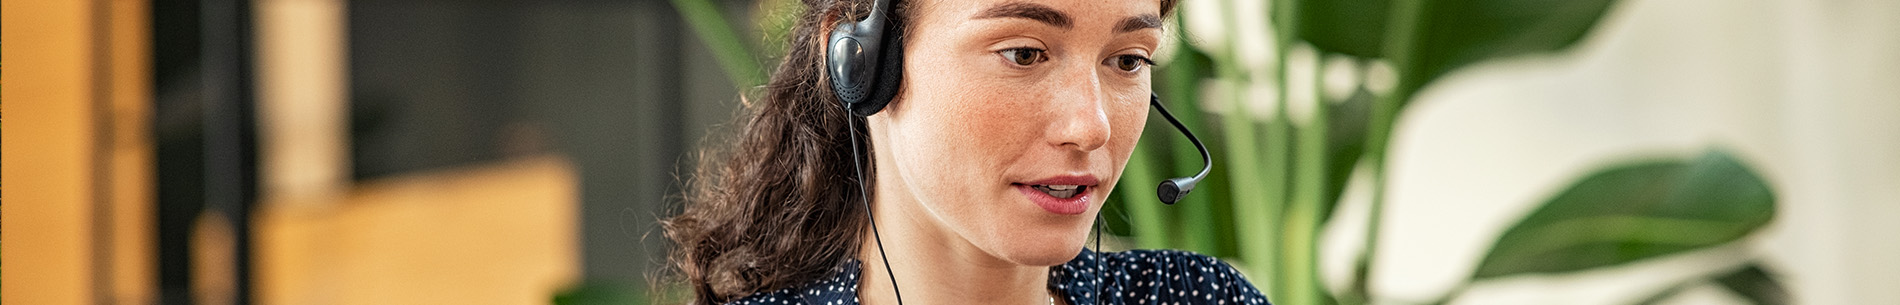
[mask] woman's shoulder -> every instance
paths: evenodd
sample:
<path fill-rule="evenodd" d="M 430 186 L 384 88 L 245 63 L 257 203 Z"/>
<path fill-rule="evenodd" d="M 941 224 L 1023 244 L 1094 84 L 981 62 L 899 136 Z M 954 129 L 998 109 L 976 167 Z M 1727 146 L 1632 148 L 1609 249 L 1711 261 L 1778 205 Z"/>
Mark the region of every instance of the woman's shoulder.
<path fill-rule="evenodd" d="M 792 305 L 815 304 L 832 304 L 823 302 L 812 302 L 807 299 L 803 293 L 789 289 L 776 291 L 755 293 L 739 299 L 726 303 L 728 305 Z"/>
<path fill-rule="evenodd" d="M 844 287 L 841 283 L 827 282 L 814 283 L 801 287 L 788 288 L 751 294 L 736 300 L 730 301 L 726 305 L 792 305 L 815 304 L 856 304 L 855 287 Z M 850 302 L 843 302 L 848 298 Z"/>
<path fill-rule="evenodd" d="M 1238 270 L 1218 258 L 1191 252 L 1172 250 L 1136 250 L 1101 253 L 1085 250 L 1077 258 L 1052 270 L 1050 288 L 1062 291 L 1069 304 L 1269 304 L 1267 298 Z M 755 293 L 728 303 L 745 305 L 834 304 L 857 304 L 857 261 L 849 261 L 834 269 L 828 278 L 798 287 Z"/>
<path fill-rule="evenodd" d="M 1218 258 L 1193 252 L 1161 249 L 1163 250 L 1133 250 L 1101 253 L 1091 258 L 1101 260 L 1102 268 L 1109 272 L 1111 276 L 1117 273 L 1133 278 L 1156 277 L 1172 278 L 1192 275 L 1213 276 L 1210 280 L 1227 281 L 1246 284 L 1246 278 L 1235 268 Z M 1070 262 L 1067 266 L 1089 268 L 1093 262 L 1084 259 Z"/>
<path fill-rule="evenodd" d="M 1234 270 L 1231 266 L 1217 258 L 1193 252 L 1179 250 L 1163 249 L 1149 250 L 1145 249 L 1101 253 L 1100 258 L 1106 264 L 1118 264 L 1127 268 L 1138 268 L 1143 269 L 1189 267 L 1199 269 L 1203 268 L 1210 269 L 1224 268 L 1230 270 Z"/>
<path fill-rule="evenodd" d="M 840 263 L 829 271 L 825 278 L 796 287 L 792 287 L 769 291 L 754 293 L 727 303 L 729 305 L 763 305 L 838 304 L 857 304 L 857 287 L 859 262 L 855 260 L 847 260 Z"/>
<path fill-rule="evenodd" d="M 1096 253 L 1085 251 L 1084 257 L 1064 264 L 1063 271 L 1076 273 L 1079 288 L 1090 290 L 1101 288 L 1105 304 L 1270 304 L 1265 296 L 1238 270 L 1218 258 L 1197 253 L 1177 250 L 1130 250 L 1118 252 Z M 1102 272 L 1099 279 L 1089 275 L 1097 268 L 1097 262 Z M 1080 291 L 1086 298 L 1092 292 Z M 1100 286 L 1093 285 L 1098 280 Z"/>

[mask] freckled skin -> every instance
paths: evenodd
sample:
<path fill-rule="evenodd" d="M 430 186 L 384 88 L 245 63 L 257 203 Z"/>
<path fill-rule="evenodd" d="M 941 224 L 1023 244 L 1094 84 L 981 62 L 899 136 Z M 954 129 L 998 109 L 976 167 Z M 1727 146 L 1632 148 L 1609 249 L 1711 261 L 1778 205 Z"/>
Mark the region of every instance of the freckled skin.
<path fill-rule="evenodd" d="M 1048 267 L 1068 262 L 1081 251 L 1104 200 L 1113 189 L 1141 134 L 1149 111 L 1151 67 L 1143 65 L 1133 71 L 1122 70 L 1121 56 L 1152 57 L 1163 35 L 1157 28 L 1117 32 L 1118 21 L 1141 14 L 1159 14 L 1159 1 L 1026 0 L 924 0 L 913 8 L 911 34 L 906 42 L 904 87 L 889 107 L 868 118 L 877 175 L 875 214 L 901 284 L 907 276 L 959 268 L 1046 278 Z M 1093 175 L 1101 183 L 1086 190 L 1090 207 L 1080 215 L 1061 215 L 1042 210 L 1012 185 L 1060 175 Z M 1024 18 L 973 18 L 988 9 L 1011 1 L 1041 4 L 1069 15 L 1072 26 L 1067 29 Z M 1027 66 L 1017 65 L 1020 52 L 1005 52 L 1013 48 L 1045 49 L 1042 60 Z M 860 257 L 875 263 L 877 255 L 868 237 Z M 903 285 L 906 301 L 931 296 Z M 867 274 L 866 278 L 876 282 L 884 278 Z M 999 282 L 1018 281 L 1005 275 Z"/>

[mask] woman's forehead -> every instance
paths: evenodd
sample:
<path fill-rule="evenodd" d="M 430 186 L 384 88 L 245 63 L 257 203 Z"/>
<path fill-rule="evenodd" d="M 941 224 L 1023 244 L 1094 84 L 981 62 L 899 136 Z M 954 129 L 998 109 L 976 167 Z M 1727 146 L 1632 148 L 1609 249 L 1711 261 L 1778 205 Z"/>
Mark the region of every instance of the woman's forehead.
<path fill-rule="evenodd" d="M 1120 32 L 1149 27 L 1159 27 L 1160 0 L 929 0 L 912 10 L 912 20 L 922 23 L 936 23 L 940 22 L 957 23 L 989 19 L 1020 19 L 1040 22 L 1061 28 L 1090 27 L 1110 27 Z"/>

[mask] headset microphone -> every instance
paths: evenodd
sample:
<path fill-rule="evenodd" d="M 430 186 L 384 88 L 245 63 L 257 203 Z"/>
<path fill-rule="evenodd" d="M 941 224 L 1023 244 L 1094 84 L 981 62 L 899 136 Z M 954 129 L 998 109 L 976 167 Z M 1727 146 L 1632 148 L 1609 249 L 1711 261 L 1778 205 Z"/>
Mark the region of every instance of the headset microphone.
<path fill-rule="evenodd" d="M 829 35 L 826 56 L 826 69 L 834 93 L 845 109 L 853 115 L 861 117 L 873 115 L 883 109 L 895 95 L 902 76 L 902 43 L 898 38 L 889 10 L 893 8 L 890 0 L 876 0 L 869 14 L 861 21 L 841 23 Z M 855 128 L 856 118 L 846 121 L 850 137 L 855 171 L 864 210 L 881 261 L 892 286 L 892 291 L 899 305 L 904 303 L 888 256 L 885 252 L 871 207 L 861 161 L 863 157 Z"/>
<path fill-rule="evenodd" d="M 1151 106 L 1157 111 L 1178 130 L 1187 137 L 1198 150 L 1204 162 L 1204 166 L 1199 173 L 1190 177 L 1181 177 L 1168 179 L 1158 185 L 1157 194 L 1162 203 L 1171 205 L 1183 198 L 1203 179 L 1209 174 L 1213 166 L 1210 154 L 1201 141 L 1185 126 L 1167 111 L 1165 107 L 1161 104 L 1157 95 L 1151 93 Z"/>
<path fill-rule="evenodd" d="M 868 15 L 861 21 L 841 23 L 830 34 L 826 54 L 826 68 L 834 93 L 852 114 L 859 116 L 869 116 L 881 110 L 897 93 L 902 74 L 902 44 L 889 11 L 893 9 L 891 0 L 877 0 Z"/>

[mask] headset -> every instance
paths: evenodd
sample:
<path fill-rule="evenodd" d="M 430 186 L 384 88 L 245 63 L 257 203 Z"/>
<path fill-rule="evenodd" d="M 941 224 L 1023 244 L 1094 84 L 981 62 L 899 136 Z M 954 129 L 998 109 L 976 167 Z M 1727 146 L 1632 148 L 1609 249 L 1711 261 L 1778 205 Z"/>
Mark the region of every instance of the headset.
<path fill-rule="evenodd" d="M 897 93 L 902 76 L 902 41 L 898 31 L 891 30 L 891 0 L 875 0 L 870 13 L 862 20 L 839 24 L 829 35 L 826 56 L 826 69 L 834 93 L 846 110 L 854 116 L 867 117 L 878 112 L 888 104 Z M 1205 166 L 1194 176 L 1166 179 L 1157 186 L 1157 195 L 1163 203 L 1171 205 L 1183 198 L 1203 179 L 1209 174 L 1213 166 L 1211 156 L 1201 141 L 1184 125 L 1168 112 L 1155 93 L 1151 93 L 1150 104 L 1197 148 Z M 901 293 L 884 250 L 870 206 L 861 163 L 862 153 L 859 149 L 855 120 L 847 120 L 853 154 L 854 167 L 867 217 L 873 232 L 874 241 L 899 305 L 903 304 Z M 1098 214 L 1095 231 L 1096 249 L 1100 249 L 1100 218 Z M 1101 258 L 1098 258 L 1096 271 L 1101 273 Z M 1098 305 L 1101 294 L 1099 290 L 1095 295 Z"/>

